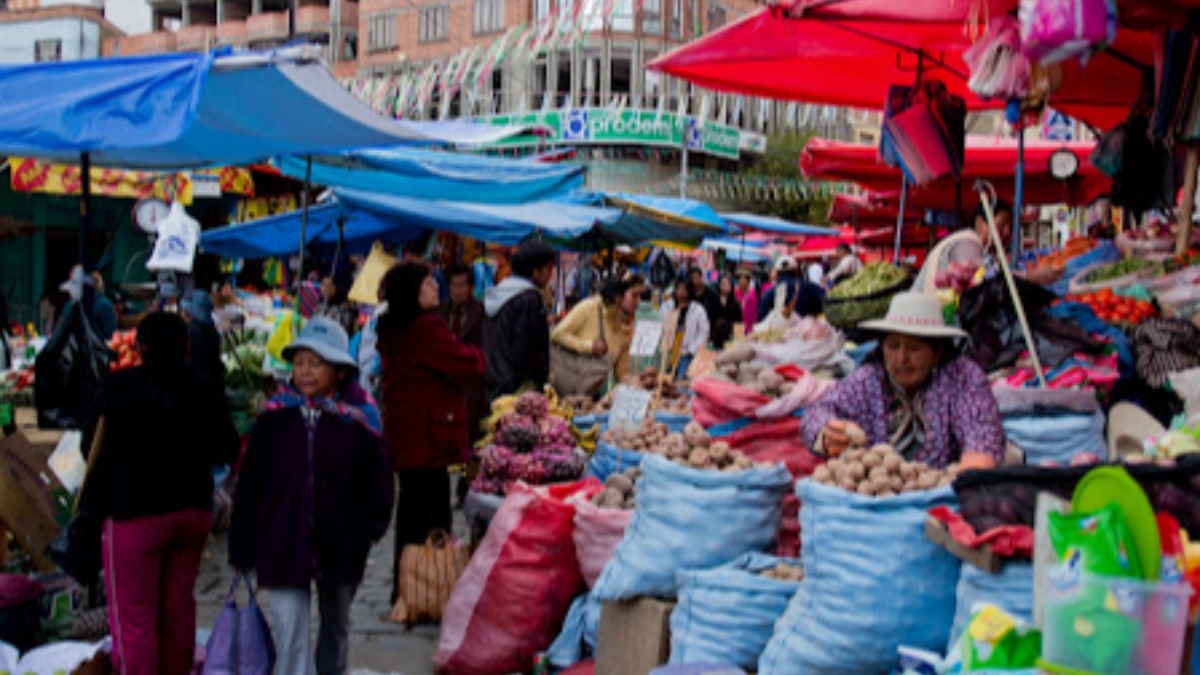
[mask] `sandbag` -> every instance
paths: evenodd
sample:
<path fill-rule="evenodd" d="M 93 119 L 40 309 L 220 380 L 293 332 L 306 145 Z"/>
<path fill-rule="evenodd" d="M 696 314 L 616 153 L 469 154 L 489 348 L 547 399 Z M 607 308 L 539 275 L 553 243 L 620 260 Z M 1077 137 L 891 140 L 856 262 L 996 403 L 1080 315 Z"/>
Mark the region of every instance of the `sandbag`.
<path fill-rule="evenodd" d="M 798 483 L 805 577 L 760 659 L 759 675 L 793 675 L 801 673 L 864 675 L 889 672 L 896 663 L 899 645 L 940 652 L 947 644 L 955 610 L 955 587 L 959 574 L 959 560 L 923 536 L 927 510 L 938 505 L 954 506 L 954 493 L 949 487 L 886 498 L 864 497 L 806 479 Z"/>
<path fill-rule="evenodd" d="M 582 574 L 587 585 L 590 589 L 599 577 L 617 545 L 621 542 L 634 514 L 633 510 L 602 508 L 596 506 L 589 501 L 582 501 L 576 505 L 574 543 Z"/>
<path fill-rule="evenodd" d="M 1026 560 L 1008 560 L 999 574 L 991 574 L 969 564 L 963 563 L 956 593 L 956 607 L 950 640 L 946 652 L 951 650 L 970 622 L 975 605 L 983 603 L 995 605 L 1010 615 L 1025 622 L 1032 623 L 1033 609 L 1033 564 Z"/>
<path fill-rule="evenodd" d="M 715 378 L 703 378 L 693 382 L 692 389 L 694 396 L 692 403 L 694 420 L 706 428 L 741 418 L 754 418 L 756 410 L 772 401 L 768 397 L 754 392 L 735 383 Z"/>
<path fill-rule="evenodd" d="M 647 595 L 673 599 L 677 588 L 676 572 L 689 569 L 705 569 L 724 564 L 746 553 L 765 551 L 773 543 L 780 525 L 782 500 L 793 480 L 783 465 L 761 466 L 742 472 L 725 472 L 695 469 L 676 464 L 653 454 L 642 462 L 643 475 L 637 485 L 637 508 L 627 531 L 593 589 L 593 595 L 603 601 L 625 600 Z"/>
<path fill-rule="evenodd" d="M 551 644 L 574 598 L 585 589 L 572 538 L 575 508 L 568 500 L 577 495 L 586 498 L 600 489 L 599 482 L 589 481 L 534 488 L 519 482 L 501 504 L 484 539 L 455 588 L 446 607 L 437 648 L 433 660 L 438 672 L 459 675 L 501 675 L 515 671 L 522 672 L 532 663 L 536 654 Z"/>
<path fill-rule="evenodd" d="M 745 555 L 726 565 L 710 570 L 682 572 L 678 574 L 679 590 L 678 603 L 670 618 L 671 642 L 670 664 L 728 663 L 752 670 L 757 667 L 758 659 L 774 631 L 775 624 L 782 615 L 800 583 L 759 577 L 760 572 L 773 568 L 782 563 L 799 567 L 801 561 L 754 553 Z"/>
<path fill-rule="evenodd" d="M 586 475 L 605 482 L 610 474 L 623 472 L 628 469 L 640 466 L 646 454 L 633 450 L 620 448 L 603 441 L 598 441 L 596 449 L 588 462 Z"/>
<path fill-rule="evenodd" d="M 1008 440 L 1024 452 L 1026 465 L 1041 466 L 1053 462 L 1066 467 L 1078 454 L 1091 453 L 1102 460 L 1107 456 L 1108 449 L 1105 439 L 1105 415 L 1097 411 L 1089 414 L 1047 412 L 1043 413 L 1010 415 L 1002 417 L 1002 425 Z"/>

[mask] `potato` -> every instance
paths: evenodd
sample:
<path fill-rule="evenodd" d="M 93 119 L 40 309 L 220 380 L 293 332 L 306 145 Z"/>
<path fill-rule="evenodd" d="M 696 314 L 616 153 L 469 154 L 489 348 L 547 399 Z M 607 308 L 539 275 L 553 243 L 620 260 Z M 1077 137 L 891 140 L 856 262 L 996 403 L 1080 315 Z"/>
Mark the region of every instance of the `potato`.
<path fill-rule="evenodd" d="M 943 487 L 948 486 L 953 484 L 954 479 L 947 475 L 943 475 L 938 481 L 936 487 Z"/>
<path fill-rule="evenodd" d="M 832 478 L 831 472 L 828 466 L 822 465 L 817 467 L 816 467 L 812 475 L 814 480 L 821 483 L 826 483 Z"/>
<path fill-rule="evenodd" d="M 890 487 L 893 492 L 898 493 L 902 491 L 905 483 L 903 479 L 899 476 L 893 474 L 889 479 L 889 483 Z"/>
<path fill-rule="evenodd" d="M 901 467 L 904 463 L 903 457 L 895 453 L 890 453 L 884 456 L 883 464 L 891 473 L 898 473 Z"/>
<path fill-rule="evenodd" d="M 857 493 L 864 496 L 875 496 L 875 486 L 870 481 L 859 484 L 856 489 Z"/>
<path fill-rule="evenodd" d="M 845 460 L 853 462 L 860 462 L 866 454 L 866 450 L 860 449 L 855 449 L 849 450 L 842 455 Z"/>
<path fill-rule="evenodd" d="M 911 492 L 919 490 L 918 484 L 915 478 L 905 482 L 903 485 L 902 492 Z"/>
<path fill-rule="evenodd" d="M 873 481 L 884 483 L 888 483 L 890 479 L 890 473 L 885 466 L 874 466 L 867 475 Z"/>
<path fill-rule="evenodd" d="M 873 446 L 868 450 L 871 452 L 875 452 L 879 454 L 884 455 L 895 452 L 895 450 L 888 444 L 884 443 L 880 443 Z"/>
<path fill-rule="evenodd" d="M 883 489 L 876 494 L 876 496 L 881 498 L 890 497 L 896 496 L 897 493 L 891 489 Z"/>
<path fill-rule="evenodd" d="M 688 456 L 688 463 L 695 468 L 707 468 L 710 463 L 710 454 L 707 450 L 701 449 L 694 449 Z"/>
<path fill-rule="evenodd" d="M 938 479 L 938 475 L 930 470 L 925 472 L 921 473 L 917 480 L 918 488 L 921 490 L 927 490 L 932 489 L 937 486 Z"/>
<path fill-rule="evenodd" d="M 599 505 L 603 508 L 618 508 L 624 504 L 625 496 L 619 491 L 614 488 L 606 488 L 601 494 L 601 500 Z"/>
<path fill-rule="evenodd" d="M 851 422 L 846 425 L 845 431 L 851 447 L 864 447 L 867 441 L 867 436 L 864 430 L 858 425 Z"/>
<path fill-rule="evenodd" d="M 755 462 L 744 455 L 737 458 L 732 465 L 740 470 L 752 470 L 755 466 Z"/>
<path fill-rule="evenodd" d="M 780 385 L 778 389 L 780 396 L 786 396 L 792 393 L 795 388 L 795 382 L 788 381 Z"/>
<path fill-rule="evenodd" d="M 633 490 L 633 481 L 626 475 L 618 473 L 609 475 L 605 482 L 606 486 L 611 488 L 615 488 L 623 494 L 627 494 Z"/>
<path fill-rule="evenodd" d="M 861 461 L 863 465 L 871 469 L 882 466 L 883 462 L 883 456 L 872 451 L 864 455 Z"/>
<path fill-rule="evenodd" d="M 917 466 L 913 464 L 905 462 L 901 466 L 899 471 L 901 476 L 906 482 L 910 480 L 915 480 L 920 471 Z"/>
<path fill-rule="evenodd" d="M 850 478 L 857 482 L 864 480 L 867 476 L 867 469 L 865 465 L 861 463 L 853 463 L 848 466 L 846 470 L 846 475 Z"/>
<path fill-rule="evenodd" d="M 839 486 L 843 489 L 851 492 L 855 492 L 858 488 L 858 484 L 854 481 L 848 478 L 842 478 L 839 482 Z"/>

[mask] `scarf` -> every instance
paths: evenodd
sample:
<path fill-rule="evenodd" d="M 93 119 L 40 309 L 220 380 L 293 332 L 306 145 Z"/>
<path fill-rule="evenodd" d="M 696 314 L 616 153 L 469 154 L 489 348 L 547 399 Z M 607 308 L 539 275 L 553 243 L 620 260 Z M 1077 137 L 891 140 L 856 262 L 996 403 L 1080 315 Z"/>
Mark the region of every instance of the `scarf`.
<path fill-rule="evenodd" d="M 344 391 L 331 397 L 308 398 L 303 394 L 289 381 L 281 386 L 274 396 L 265 404 L 264 410 L 278 410 L 292 408 L 308 408 L 331 414 L 345 421 L 360 424 L 378 438 L 382 438 L 382 421 L 377 405 L 370 395 L 356 382 L 352 382 L 345 387 Z"/>
<path fill-rule="evenodd" d="M 887 409 L 887 417 L 889 441 L 895 450 L 909 460 L 923 447 L 926 423 L 924 411 L 924 398 L 926 387 L 922 388 L 912 395 L 896 384 L 889 372 L 886 376 L 891 389 Z M 884 372 L 888 373 L 885 366 Z"/>

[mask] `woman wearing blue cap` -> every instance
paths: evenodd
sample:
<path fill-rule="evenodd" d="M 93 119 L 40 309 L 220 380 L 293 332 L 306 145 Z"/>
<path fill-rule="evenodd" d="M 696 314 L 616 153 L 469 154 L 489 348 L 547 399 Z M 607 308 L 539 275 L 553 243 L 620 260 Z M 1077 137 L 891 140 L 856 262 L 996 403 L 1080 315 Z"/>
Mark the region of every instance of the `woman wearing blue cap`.
<path fill-rule="evenodd" d="M 282 354 L 292 365 L 292 379 L 271 399 L 253 427 L 237 487 L 229 540 L 231 565 L 244 572 L 256 567 L 259 585 L 269 588 L 277 655 L 277 674 L 306 675 L 314 671 L 322 675 L 346 673 L 348 663 L 350 606 L 363 576 L 370 547 L 388 531 L 394 494 L 391 457 L 383 439 L 380 415 L 374 401 L 357 382 L 357 364 L 348 352 L 348 338 L 343 328 L 330 318 L 314 317 Z M 314 662 L 310 642 L 311 588 L 315 580 L 321 621 Z"/>

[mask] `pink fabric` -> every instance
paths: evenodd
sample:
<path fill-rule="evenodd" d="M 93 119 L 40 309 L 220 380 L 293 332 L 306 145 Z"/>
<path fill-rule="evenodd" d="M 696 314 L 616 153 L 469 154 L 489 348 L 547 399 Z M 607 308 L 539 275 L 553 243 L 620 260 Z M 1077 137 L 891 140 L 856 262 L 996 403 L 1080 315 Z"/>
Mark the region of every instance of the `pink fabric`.
<path fill-rule="evenodd" d="M 115 672 L 119 675 L 187 675 L 191 671 L 195 642 L 196 609 L 194 589 L 204 549 L 212 524 L 211 511 L 188 510 L 126 521 L 105 521 L 102 548 Z"/>

